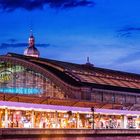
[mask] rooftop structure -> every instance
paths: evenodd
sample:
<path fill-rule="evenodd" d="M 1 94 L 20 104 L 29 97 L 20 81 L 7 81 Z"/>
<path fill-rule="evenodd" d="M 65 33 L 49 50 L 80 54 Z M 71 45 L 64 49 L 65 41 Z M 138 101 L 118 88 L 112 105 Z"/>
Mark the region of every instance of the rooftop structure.
<path fill-rule="evenodd" d="M 45 97 L 58 99 L 77 100 L 82 103 L 74 103 L 75 106 L 95 106 L 99 108 L 114 108 L 119 109 L 126 108 L 130 110 L 139 110 L 140 94 L 140 75 L 136 74 L 107 69 L 101 68 L 96 67 L 90 64 L 88 59 L 88 64 L 77 64 L 48 59 L 43 58 L 39 58 L 22 55 L 11 53 L 7 53 L 9 54 L 0 57 L 1 85 L 0 92 L 4 93 L 28 95 L 36 95 L 41 97 Z M 83 105 L 83 101 L 87 103 Z M 57 102 L 53 103 L 57 105 Z M 60 102 L 58 104 L 62 105 Z"/>
<path fill-rule="evenodd" d="M 31 34 L 29 38 L 29 47 L 26 48 L 24 52 L 24 55 L 29 56 L 35 57 L 39 57 L 40 54 L 38 50 L 35 46 L 35 39 L 32 33 Z"/>

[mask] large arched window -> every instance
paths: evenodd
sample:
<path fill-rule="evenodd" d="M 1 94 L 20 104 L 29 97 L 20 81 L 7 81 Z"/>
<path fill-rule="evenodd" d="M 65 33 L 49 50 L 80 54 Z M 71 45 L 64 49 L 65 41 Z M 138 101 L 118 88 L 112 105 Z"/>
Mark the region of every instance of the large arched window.
<path fill-rule="evenodd" d="M 32 94 L 37 95 L 44 95 L 50 97 L 64 98 L 64 94 L 60 88 L 58 87 L 51 81 L 46 77 L 45 77 L 41 74 L 31 69 L 24 67 L 20 65 L 9 62 L 0 61 L 0 92 L 5 93 L 21 94 L 25 94 L 32 95 Z"/>

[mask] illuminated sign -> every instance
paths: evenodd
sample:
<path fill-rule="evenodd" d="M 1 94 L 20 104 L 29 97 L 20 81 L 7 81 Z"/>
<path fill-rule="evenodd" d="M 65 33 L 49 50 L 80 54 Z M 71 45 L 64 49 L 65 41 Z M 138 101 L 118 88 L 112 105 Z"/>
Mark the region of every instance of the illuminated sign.
<path fill-rule="evenodd" d="M 6 83 L 12 80 L 13 76 L 12 72 L 8 70 L 3 70 L 5 71 L 1 71 L 0 74 L 0 82 L 2 83 Z"/>
<path fill-rule="evenodd" d="M 29 88 L 19 87 L 20 88 L 15 87 L 17 88 L 13 87 L 6 88 L 8 87 L 4 88 L 0 88 L 0 92 L 6 93 L 10 93 L 21 94 L 39 94 L 43 92 L 42 89 L 38 88 L 31 88 L 33 87 Z"/>

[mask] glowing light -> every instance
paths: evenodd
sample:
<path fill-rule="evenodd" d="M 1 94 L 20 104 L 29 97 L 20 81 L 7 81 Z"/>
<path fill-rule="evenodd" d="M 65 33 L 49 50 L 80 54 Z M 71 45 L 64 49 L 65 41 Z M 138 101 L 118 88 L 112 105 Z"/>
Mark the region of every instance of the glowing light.
<path fill-rule="evenodd" d="M 9 93 L 22 94 L 38 94 L 42 93 L 42 90 L 38 88 L 16 88 L 12 87 L 14 88 L 0 88 L 0 92 Z"/>

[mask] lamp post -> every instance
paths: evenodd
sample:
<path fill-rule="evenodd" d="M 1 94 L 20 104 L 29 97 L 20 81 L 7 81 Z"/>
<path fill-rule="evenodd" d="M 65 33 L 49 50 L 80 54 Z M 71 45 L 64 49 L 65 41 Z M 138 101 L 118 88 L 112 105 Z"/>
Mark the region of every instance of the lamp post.
<path fill-rule="evenodd" d="M 94 114 L 95 108 L 93 107 L 91 107 L 91 109 L 93 116 L 93 124 L 92 129 L 94 129 Z"/>

